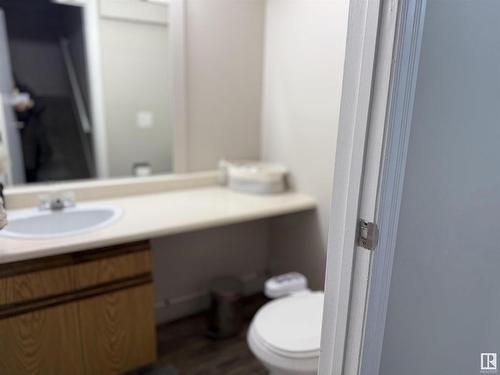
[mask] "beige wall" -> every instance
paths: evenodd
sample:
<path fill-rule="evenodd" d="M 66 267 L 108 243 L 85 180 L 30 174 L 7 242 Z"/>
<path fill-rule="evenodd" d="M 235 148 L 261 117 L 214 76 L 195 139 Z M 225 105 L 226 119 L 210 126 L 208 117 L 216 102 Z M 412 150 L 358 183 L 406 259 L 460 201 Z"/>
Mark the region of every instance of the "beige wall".
<path fill-rule="evenodd" d="M 261 0 L 187 0 L 186 9 L 187 76 L 188 144 L 188 167 L 190 171 L 215 169 L 220 158 L 247 158 L 258 159 L 260 155 L 260 121 L 262 86 L 263 42 L 265 1 Z M 207 306 L 207 298 L 203 294 L 212 278 L 230 275 L 245 279 L 248 292 L 259 290 L 269 262 L 269 220 L 262 220 L 181 235 L 161 238 L 153 241 L 158 322 L 162 322 L 195 312 Z M 173 304 L 168 308 L 164 300 Z"/>
<path fill-rule="evenodd" d="M 188 170 L 193 171 L 213 169 L 221 157 L 258 159 L 260 155 L 260 125 L 264 20 L 265 0 L 187 0 L 186 8 L 187 72 L 188 147 Z"/>
<path fill-rule="evenodd" d="M 158 322 L 167 321 L 202 310 L 208 306 L 208 301 L 206 292 L 211 280 L 222 277 L 231 276 L 241 278 L 244 282 L 247 295 L 261 290 L 268 263 L 269 227 L 269 220 L 260 220 L 165 237 L 153 240 L 152 244 L 154 257 L 154 277 L 157 306 L 156 312 Z"/>
<path fill-rule="evenodd" d="M 187 171 L 213 170 L 221 158 L 244 159 L 258 159 L 260 155 L 260 127 L 265 7 L 265 0 L 186 0 L 186 20 L 187 132 Z M 161 47 L 167 36 L 168 29 L 157 24 L 132 22 L 116 19 L 100 18 L 103 56 L 103 72 L 110 171 L 111 176 L 128 175 L 132 164 L 142 158 L 146 161 L 154 159 L 155 173 L 171 170 L 171 142 L 158 142 L 165 137 L 158 125 L 153 129 L 140 130 L 134 125 L 136 111 L 144 109 L 157 98 L 167 96 L 168 78 L 162 74 L 154 78 L 152 73 L 167 64 L 166 47 L 163 54 Z M 166 107 L 154 106 L 157 122 L 167 116 Z M 140 82 L 134 81 L 129 72 L 139 72 Z M 132 86 L 143 83 L 145 89 L 137 90 Z M 131 143 L 137 147 L 135 154 L 130 152 Z M 156 56 L 156 59 L 144 59 L 145 56 Z M 141 43 L 153 39 L 155 43 Z M 167 137 L 173 137 L 169 131 Z"/>
<path fill-rule="evenodd" d="M 333 0 L 268 0 L 266 11 L 266 29 L 262 126 L 262 155 L 264 159 L 285 163 L 291 170 L 291 183 L 293 187 L 316 197 L 318 201 L 318 214 L 301 214 L 272 220 L 270 236 L 271 262 L 273 273 L 297 269 L 306 274 L 314 288 L 323 288 L 327 237 L 341 91 L 347 21 L 348 2 Z"/>
<path fill-rule="evenodd" d="M 292 186 L 317 197 L 319 205 L 318 213 L 302 213 L 153 240 L 158 321 L 165 321 L 191 313 L 208 305 L 202 293 L 213 278 L 225 275 L 247 278 L 249 291 L 259 288 L 262 274 L 297 270 L 307 274 L 313 288 L 323 288 L 327 236 L 344 53 L 347 16 L 347 5 L 335 0 L 268 0 L 267 4 L 260 0 L 188 0 L 187 16 L 188 68 L 189 165 L 192 170 L 213 168 L 220 157 L 258 158 L 262 155 L 266 159 L 285 163 L 292 169 Z M 168 308 L 165 299 L 173 304 Z"/>
<path fill-rule="evenodd" d="M 132 175 L 132 166 L 138 162 L 150 162 L 154 174 L 170 172 L 172 168 L 172 128 L 168 121 L 168 27 L 163 24 L 142 22 L 101 17 L 99 21 L 101 38 L 102 73 L 103 79 L 109 173 L 111 177 Z M 154 125 L 150 128 L 138 128 L 137 113 L 141 111 L 148 111 L 154 114 Z"/>

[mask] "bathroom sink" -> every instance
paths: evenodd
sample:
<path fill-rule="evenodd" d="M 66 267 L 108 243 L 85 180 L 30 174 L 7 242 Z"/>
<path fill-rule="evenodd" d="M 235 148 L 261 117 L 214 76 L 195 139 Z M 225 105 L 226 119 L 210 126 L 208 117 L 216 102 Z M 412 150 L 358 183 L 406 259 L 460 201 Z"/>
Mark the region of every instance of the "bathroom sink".
<path fill-rule="evenodd" d="M 58 211 L 33 209 L 17 211 L 8 215 L 8 225 L 0 232 L 0 236 L 4 236 L 29 239 L 47 239 L 91 232 L 109 225 L 117 221 L 120 217 L 122 213 L 122 209 L 118 207 L 109 205 L 85 204 L 80 204 Z"/>

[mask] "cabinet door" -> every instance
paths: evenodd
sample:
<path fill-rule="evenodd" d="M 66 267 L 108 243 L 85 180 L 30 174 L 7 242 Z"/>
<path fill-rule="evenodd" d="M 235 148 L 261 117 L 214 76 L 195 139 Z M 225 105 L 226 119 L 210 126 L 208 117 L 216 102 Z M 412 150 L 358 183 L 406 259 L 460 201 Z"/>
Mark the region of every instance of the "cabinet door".
<path fill-rule="evenodd" d="M 78 322 L 78 304 L 74 302 L 31 312 L 0 320 L 0 374 L 5 375 L 17 375 L 40 374 L 64 375 L 69 374 L 76 375 L 83 374 L 83 360 L 81 352 L 81 335 Z"/>
<path fill-rule="evenodd" d="M 152 283 L 134 287 L 94 297 L 79 301 L 79 310 L 85 371 L 88 374 L 118 374 L 145 366 L 152 363 L 156 360 L 156 338 L 153 305 L 153 290 Z"/>

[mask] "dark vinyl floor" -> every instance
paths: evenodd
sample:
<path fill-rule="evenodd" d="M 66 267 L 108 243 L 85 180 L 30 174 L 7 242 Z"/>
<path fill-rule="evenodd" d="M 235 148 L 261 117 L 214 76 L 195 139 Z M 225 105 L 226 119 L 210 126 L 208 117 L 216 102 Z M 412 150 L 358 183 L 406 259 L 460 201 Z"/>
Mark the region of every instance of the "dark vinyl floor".
<path fill-rule="evenodd" d="M 265 296 L 257 295 L 245 299 L 244 306 L 245 327 L 237 337 L 221 340 L 213 340 L 206 336 L 207 325 L 206 314 L 200 314 L 160 326 L 157 331 L 158 349 L 158 363 L 153 367 L 158 368 L 171 366 L 176 369 L 179 375 L 262 375 L 267 374 L 266 370 L 253 355 L 248 348 L 246 340 L 246 331 L 253 316 L 259 307 L 266 302 Z"/>

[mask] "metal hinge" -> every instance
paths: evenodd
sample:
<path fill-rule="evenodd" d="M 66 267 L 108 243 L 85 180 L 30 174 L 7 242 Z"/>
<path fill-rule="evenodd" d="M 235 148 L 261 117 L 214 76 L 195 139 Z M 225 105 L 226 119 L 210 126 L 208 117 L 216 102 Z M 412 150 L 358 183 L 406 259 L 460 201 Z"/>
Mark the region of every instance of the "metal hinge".
<path fill-rule="evenodd" d="M 375 250 L 378 243 L 378 238 L 379 232 L 377 224 L 360 219 L 358 227 L 358 245 L 366 249 L 371 250 Z"/>

